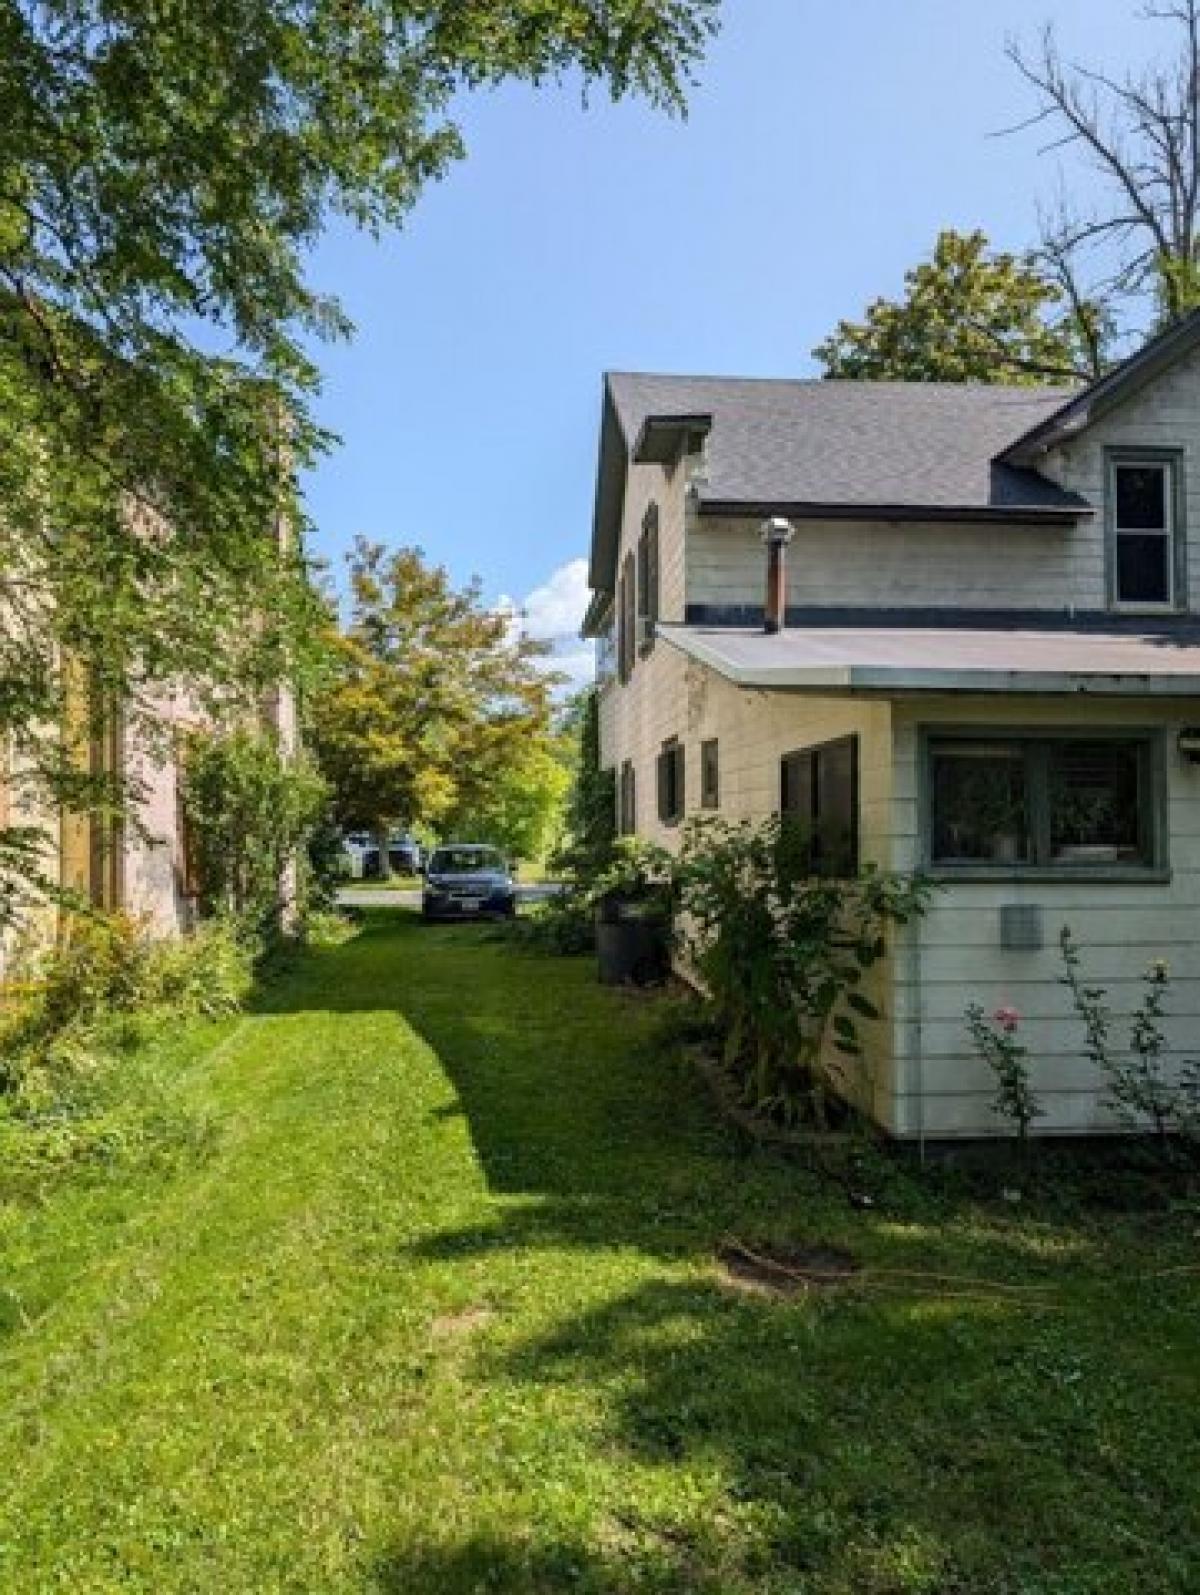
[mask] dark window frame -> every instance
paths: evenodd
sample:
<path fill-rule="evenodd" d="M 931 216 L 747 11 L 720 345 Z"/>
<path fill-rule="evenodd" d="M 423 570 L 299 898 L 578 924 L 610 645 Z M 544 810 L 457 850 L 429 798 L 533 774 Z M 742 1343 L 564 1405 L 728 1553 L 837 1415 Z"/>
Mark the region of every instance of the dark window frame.
<path fill-rule="evenodd" d="M 709 738 L 700 743 L 700 807 L 705 810 L 714 811 L 720 809 L 720 785 L 719 738 Z"/>
<path fill-rule="evenodd" d="M 636 563 L 634 554 L 630 552 L 624 557 L 618 584 L 618 674 L 621 684 L 627 684 L 632 674 L 636 656 L 635 634 L 636 624 Z"/>
<path fill-rule="evenodd" d="M 859 734 L 849 734 L 817 744 L 792 750 L 781 756 L 779 782 L 779 813 L 784 819 L 795 817 L 808 826 L 810 841 L 807 867 L 814 876 L 828 875 L 832 878 L 855 878 L 861 869 L 861 747 Z M 820 769 L 822 757 L 848 748 L 851 756 L 850 783 L 849 853 L 848 867 L 840 870 L 826 870 L 821 867 L 820 851 L 822 844 L 820 831 L 825 821 L 820 813 L 822 784 Z M 808 763 L 807 779 L 809 803 L 809 815 L 801 816 L 796 808 L 787 806 L 792 767 L 799 768 L 803 760 Z"/>
<path fill-rule="evenodd" d="M 686 814 L 686 748 L 677 736 L 665 740 L 656 761 L 657 807 L 659 822 L 665 826 L 675 826 L 682 822 Z"/>
<path fill-rule="evenodd" d="M 1186 612 L 1189 608 L 1187 542 L 1187 501 L 1184 452 L 1181 448 L 1166 448 L 1121 446 L 1105 449 L 1105 555 L 1107 596 L 1110 609 L 1131 613 L 1165 613 Z M 1136 528 L 1120 529 L 1117 522 L 1117 473 L 1123 467 L 1143 467 L 1149 465 L 1162 467 L 1168 476 L 1165 496 L 1170 527 L 1164 534 L 1168 544 L 1167 566 L 1171 589 L 1167 601 L 1126 600 L 1121 597 L 1119 589 L 1119 539 L 1125 535 L 1137 535 Z"/>
<path fill-rule="evenodd" d="M 618 779 L 618 833 L 623 836 L 631 836 L 636 834 L 637 815 L 636 810 L 636 771 L 632 761 L 627 759 L 621 763 Z"/>
<path fill-rule="evenodd" d="M 653 650 L 660 607 L 659 536 L 659 511 L 656 503 L 651 503 L 645 513 L 637 546 L 636 575 L 637 599 L 636 603 L 637 649 L 643 657 Z"/>
<path fill-rule="evenodd" d="M 1103 725 L 1080 727 L 1051 726 L 1028 729 L 1017 725 L 923 725 L 918 732 L 918 818 L 919 868 L 932 879 L 949 882 L 988 882 L 1005 881 L 1164 884 L 1171 880 L 1168 798 L 1168 737 L 1161 727 Z M 1144 828 L 1146 859 L 1141 862 L 1069 862 L 1049 857 L 1050 829 L 1049 790 L 1036 761 L 1028 767 L 1037 772 L 1029 787 L 1030 827 L 1034 858 L 1026 862 L 936 862 L 933 855 L 934 815 L 933 757 L 938 744 L 970 741 L 995 742 L 1044 749 L 1049 745 L 1073 742 L 1135 744 L 1140 748 L 1142 792 L 1139 796 L 1139 825 Z M 1038 755 L 1047 767 L 1048 753 Z"/>

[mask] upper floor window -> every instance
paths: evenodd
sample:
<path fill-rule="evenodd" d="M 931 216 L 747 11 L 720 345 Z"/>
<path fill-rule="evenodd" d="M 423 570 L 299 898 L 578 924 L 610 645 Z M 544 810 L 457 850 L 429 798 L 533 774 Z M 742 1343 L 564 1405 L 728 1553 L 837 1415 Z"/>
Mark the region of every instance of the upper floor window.
<path fill-rule="evenodd" d="M 628 681 L 632 673 L 636 652 L 635 635 L 636 594 L 635 589 L 636 577 L 634 555 L 628 554 L 624 560 L 617 593 L 617 662 L 619 679 L 623 683 Z"/>
<path fill-rule="evenodd" d="M 651 504 L 645 515 L 637 549 L 637 625 L 639 649 L 646 653 L 652 648 L 656 623 L 659 617 L 659 519 L 657 505 Z"/>
<path fill-rule="evenodd" d="M 1112 454 L 1109 461 L 1109 495 L 1111 531 L 1110 586 L 1115 605 L 1140 609 L 1183 607 L 1184 575 L 1181 477 L 1182 463 L 1177 453 L 1149 452 Z"/>

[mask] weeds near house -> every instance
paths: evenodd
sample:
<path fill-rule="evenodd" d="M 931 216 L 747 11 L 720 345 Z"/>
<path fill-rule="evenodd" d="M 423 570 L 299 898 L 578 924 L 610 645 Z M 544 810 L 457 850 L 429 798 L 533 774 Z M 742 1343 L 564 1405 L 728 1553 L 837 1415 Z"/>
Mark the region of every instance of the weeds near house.
<path fill-rule="evenodd" d="M 993 1072 L 996 1080 L 996 1093 L 992 1102 L 993 1110 L 1013 1124 L 1021 1161 L 1027 1158 L 1029 1133 L 1033 1122 L 1045 1114 L 1030 1077 L 1028 1049 L 1019 1038 L 1020 1017 L 1013 1008 L 1001 1007 L 989 1018 L 979 1004 L 970 1004 L 966 1013 L 968 1029 L 977 1053 Z"/>
<path fill-rule="evenodd" d="M 1085 1053 L 1105 1078 L 1107 1103 L 1127 1129 L 1141 1132 L 1149 1125 L 1164 1153 L 1177 1135 L 1200 1140 L 1200 1060 L 1188 1059 L 1173 1067 L 1167 1055 L 1166 1009 L 1171 975 L 1166 960 L 1157 960 L 1144 972 L 1142 998 L 1130 1021 L 1128 1049 L 1116 1051 L 1113 1042 L 1114 1019 L 1105 988 L 1086 984 L 1082 953 L 1068 925 L 1060 933 L 1060 949 L 1065 972 L 1060 979 L 1071 995 L 1074 1009 L 1084 1028 Z"/>
<path fill-rule="evenodd" d="M 0 1191 L 43 1190 L 46 1181 L 67 1168 L 143 1157 L 169 1143 L 194 1139 L 197 1126 L 164 1107 L 158 1081 L 145 1080 L 140 1091 L 130 1089 L 147 1042 L 191 1019 L 218 1019 L 238 1011 L 251 991 L 258 945 L 228 921 L 211 922 L 187 938 L 168 940 L 153 936 L 145 924 L 125 914 L 82 916 L 71 922 L 65 941 L 30 963 L 0 1031 Z"/>

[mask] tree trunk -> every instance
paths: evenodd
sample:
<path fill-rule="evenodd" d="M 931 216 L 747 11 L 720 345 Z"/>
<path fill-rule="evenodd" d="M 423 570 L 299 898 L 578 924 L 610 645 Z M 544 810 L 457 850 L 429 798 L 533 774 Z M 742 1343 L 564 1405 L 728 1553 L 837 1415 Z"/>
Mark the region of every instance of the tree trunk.
<path fill-rule="evenodd" d="M 389 832 L 386 828 L 382 830 L 376 830 L 373 834 L 378 850 L 380 863 L 380 880 L 388 880 L 391 876 L 390 862 L 388 848 Z"/>

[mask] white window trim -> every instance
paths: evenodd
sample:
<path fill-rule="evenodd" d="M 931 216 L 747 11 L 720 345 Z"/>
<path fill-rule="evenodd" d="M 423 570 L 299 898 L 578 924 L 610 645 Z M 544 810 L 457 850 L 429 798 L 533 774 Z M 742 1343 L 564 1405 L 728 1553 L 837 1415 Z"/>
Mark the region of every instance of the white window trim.
<path fill-rule="evenodd" d="M 1182 457 L 1180 450 L 1129 447 L 1110 450 L 1106 459 L 1107 539 L 1107 558 L 1109 569 L 1109 604 L 1114 612 L 1126 614 L 1170 614 L 1187 608 L 1186 523 Z M 1161 535 L 1167 545 L 1168 596 L 1166 601 L 1122 600 L 1119 590 L 1119 541 L 1122 535 Z M 1151 528 L 1120 528 L 1117 523 L 1117 472 L 1123 467 L 1145 468 L 1152 467 L 1161 470 L 1165 478 L 1166 528 L 1160 533 Z"/>

